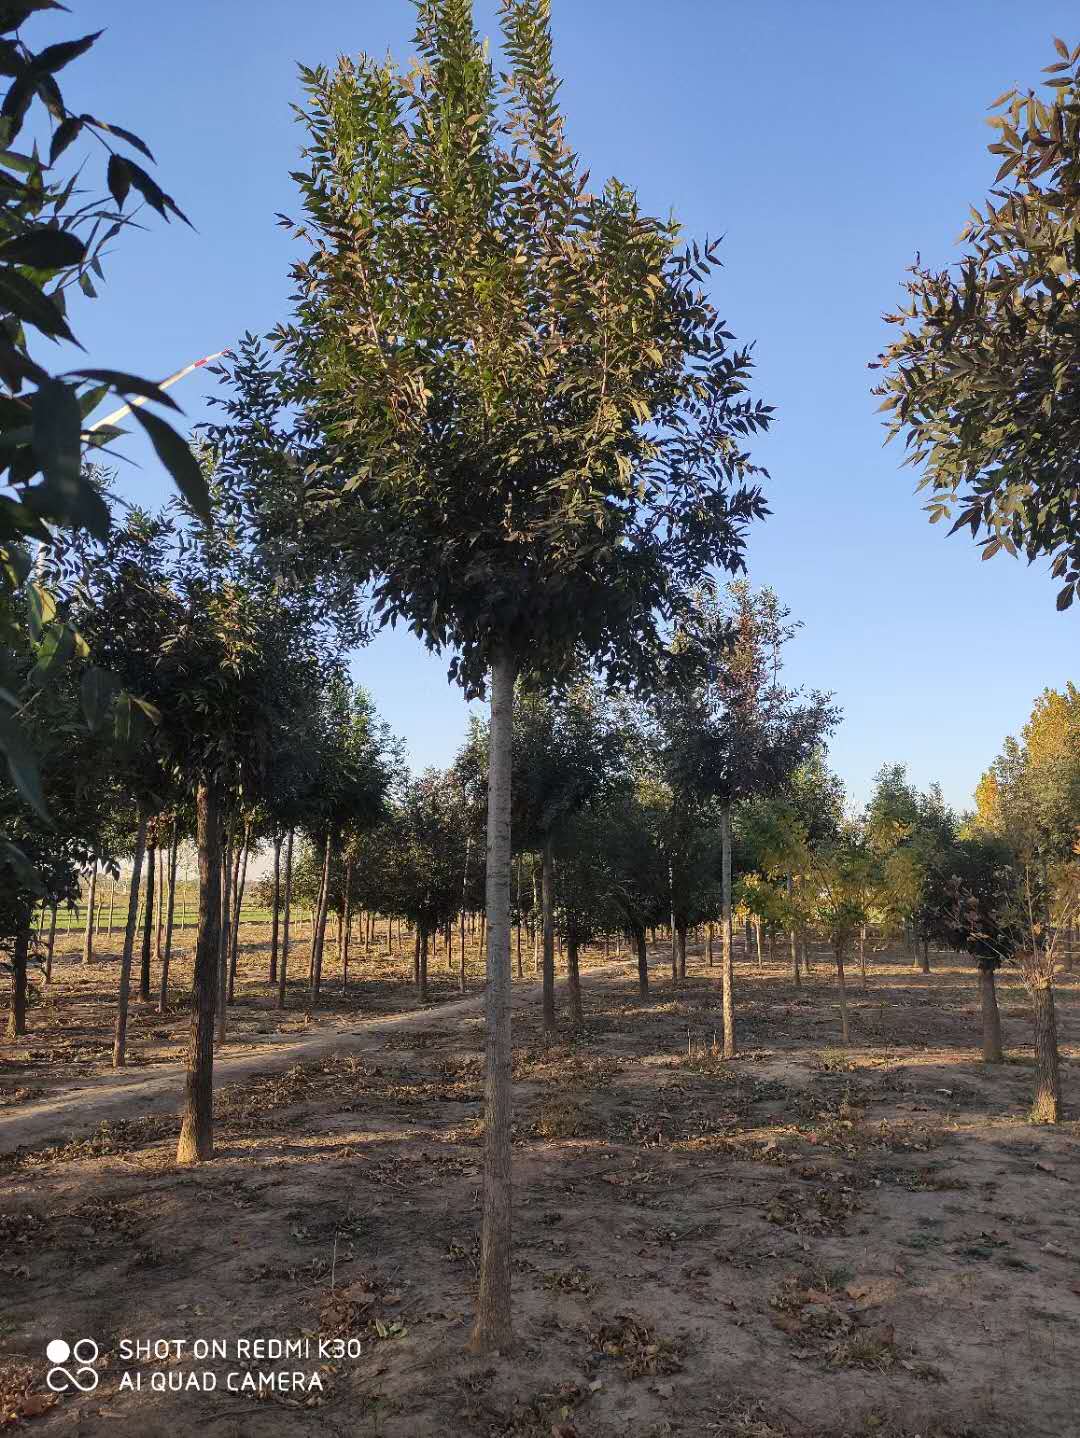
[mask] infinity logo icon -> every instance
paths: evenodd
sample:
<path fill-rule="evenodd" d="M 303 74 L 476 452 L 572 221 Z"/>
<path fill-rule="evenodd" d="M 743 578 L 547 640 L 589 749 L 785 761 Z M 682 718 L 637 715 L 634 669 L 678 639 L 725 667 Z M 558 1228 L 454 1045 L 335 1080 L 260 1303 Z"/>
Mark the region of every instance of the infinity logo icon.
<path fill-rule="evenodd" d="M 57 1393 L 67 1392 L 71 1386 L 84 1393 L 92 1392 L 98 1385 L 99 1375 L 92 1365 L 98 1360 L 99 1348 L 95 1341 L 88 1338 L 77 1340 L 72 1347 L 63 1339 L 53 1339 L 46 1346 L 46 1357 L 52 1365 L 47 1375 L 46 1382 L 49 1389 Z M 74 1372 L 62 1366 L 72 1358 L 77 1366 Z"/>

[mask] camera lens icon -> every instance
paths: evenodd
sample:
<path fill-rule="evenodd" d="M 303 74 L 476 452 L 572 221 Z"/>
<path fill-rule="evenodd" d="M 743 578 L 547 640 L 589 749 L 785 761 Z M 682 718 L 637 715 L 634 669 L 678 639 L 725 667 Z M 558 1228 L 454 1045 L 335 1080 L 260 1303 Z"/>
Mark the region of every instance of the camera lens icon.
<path fill-rule="evenodd" d="M 99 1375 L 92 1365 L 98 1360 L 99 1348 L 94 1340 L 87 1338 L 77 1340 L 73 1346 L 61 1337 L 48 1341 L 45 1352 L 51 1366 L 45 1382 L 52 1392 L 62 1393 L 74 1388 L 84 1393 L 92 1392 L 98 1385 Z M 76 1366 L 74 1372 L 64 1366 L 71 1359 Z"/>

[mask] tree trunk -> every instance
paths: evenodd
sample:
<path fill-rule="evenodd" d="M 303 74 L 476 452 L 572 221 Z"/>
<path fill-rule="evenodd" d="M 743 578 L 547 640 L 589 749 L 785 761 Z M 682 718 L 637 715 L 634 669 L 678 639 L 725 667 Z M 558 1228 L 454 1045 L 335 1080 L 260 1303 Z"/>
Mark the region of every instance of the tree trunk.
<path fill-rule="evenodd" d="M 114 930 L 114 921 L 115 903 L 117 884 L 115 879 L 110 878 L 110 899 L 108 929 L 108 934 L 111 936 Z"/>
<path fill-rule="evenodd" d="M 417 941 L 417 978 L 418 996 L 420 1004 L 427 1004 L 429 1000 L 427 981 L 429 946 L 429 931 L 426 925 L 420 924 L 418 928 Z"/>
<path fill-rule="evenodd" d="M 1055 1004 L 1052 982 L 1048 978 L 1031 987 L 1034 1023 L 1035 1057 L 1035 1093 L 1031 1113 L 1032 1121 L 1039 1123 L 1058 1123 L 1063 1117 Z"/>
<path fill-rule="evenodd" d="M 228 999 L 231 1004 L 235 998 L 235 984 L 238 961 L 240 920 L 243 900 L 246 884 L 246 877 L 250 852 L 250 825 L 245 831 L 242 862 L 240 869 L 239 880 L 234 892 L 234 909 L 230 945 L 230 959 Z"/>
<path fill-rule="evenodd" d="M 21 927 L 15 937 L 12 958 L 12 997 L 7 1032 L 7 1038 L 12 1039 L 26 1034 L 27 988 L 27 960 L 30 938 L 30 919 Z"/>
<path fill-rule="evenodd" d="M 522 909 L 521 905 L 522 893 L 522 865 L 523 859 L 520 854 L 517 859 L 516 880 L 516 904 L 517 910 L 516 949 L 517 976 L 519 980 L 524 978 L 522 952 Z"/>
<path fill-rule="evenodd" d="M 487 949 L 487 985 L 485 995 L 486 1039 L 485 1134 L 481 1250 L 477 1312 L 469 1347 L 481 1354 L 510 1344 L 511 1335 L 511 1236 L 512 1214 L 511 1159 L 512 1086 L 510 946 L 509 923 L 511 847 L 510 815 L 513 714 L 515 667 L 510 656 L 499 655 L 492 667 L 487 838 L 486 909 L 488 920 Z"/>
<path fill-rule="evenodd" d="M 279 960 L 278 985 L 278 999 L 277 1008 L 284 1011 L 285 1005 L 291 911 L 292 865 L 294 832 L 291 828 L 287 836 L 284 895 L 284 906 L 282 924 L 281 950 Z"/>
<path fill-rule="evenodd" d="M 224 926 L 222 938 L 225 946 L 226 984 L 226 999 L 229 1004 L 233 1003 L 235 990 L 234 975 L 236 961 L 234 940 L 238 910 L 237 899 L 239 888 L 239 874 L 243 855 L 246 845 L 247 826 L 245 825 L 243 838 L 238 844 L 234 843 L 231 847 L 231 862 L 225 874 L 229 895 L 229 920 Z"/>
<path fill-rule="evenodd" d="M 801 978 L 797 932 L 794 923 L 789 930 L 789 946 L 792 968 L 792 976 L 793 982 L 796 987 L 801 987 Z M 786 892 L 790 908 L 792 904 L 793 886 L 793 875 L 789 872 L 786 877 Z"/>
<path fill-rule="evenodd" d="M 736 1051 L 736 1042 L 734 1012 L 734 982 L 732 940 L 732 830 L 730 805 L 725 805 L 721 811 L 722 961 L 723 1053 L 725 1059 L 734 1058 Z"/>
<path fill-rule="evenodd" d="M 838 994 L 842 1028 L 842 1040 L 845 1045 L 850 1042 L 849 1019 L 846 990 L 845 972 L 843 950 L 841 946 L 835 946 L 834 950 L 838 985 Z"/>
<path fill-rule="evenodd" d="M 982 1022 L 982 1057 L 984 1062 L 997 1064 L 1004 1061 L 1001 1023 L 997 1000 L 994 967 L 979 966 L 979 982 Z"/>
<path fill-rule="evenodd" d="M 686 977 L 687 926 L 685 921 L 679 921 L 676 926 L 676 932 L 678 956 L 678 973 L 680 981 L 684 981 Z"/>
<path fill-rule="evenodd" d="M 168 879 L 168 897 L 165 921 L 165 933 L 164 948 L 161 963 L 161 978 L 159 1002 L 159 1012 L 163 1014 L 167 1011 L 168 999 L 168 986 L 174 928 L 176 879 L 179 840 L 177 830 L 177 824 L 174 819 L 172 838 L 169 850 Z"/>
<path fill-rule="evenodd" d="M 713 925 L 711 922 L 706 925 L 706 951 L 707 965 L 710 969 L 714 963 L 713 948 Z"/>
<path fill-rule="evenodd" d="M 859 931 L 859 958 L 862 986 L 864 990 L 868 987 L 868 982 L 866 962 L 866 925 L 861 925 Z"/>
<path fill-rule="evenodd" d="M 278 981 L 278 943 L 280 923 L 278 910 L 282 901 L 282 845 L 285 841 L 285 834 L 274 834 L 273 839 L 273 911 L 270 917 L 270 971 L 266 979 L 271 989 Z"/>
<path fill-rule="evenodd" d="M 154 954 L 156 961 L 160 964 L 162 957 L 166 857 L 167 847 L 157 849 L 157 883 L 156 924 Z"/>
<path fill-rule="evenodd" d="M 216 1020 L 216 1036 L 219 1044 L 224 1042 L 227 1022 L 228 970 L 229 935 L 231 931 L 231 888 L 232 856 L 235 821 L 230 819 L 221 856 L 221 869 L 219 894 L 220 926 L 218 934 L 219 942 L 219 966 Z"/>
<path fill-rule="evenodd" d="M 350 857 L 346 863 L 343 899 L 343 911 L 341 927 L 340 960 L 342 971 L 342 991 L 347 993 L 348 968 L 352 918 L 351 897 L 351 885 L 354 860 Z"/>
<path fill-rule="evenodd" d="M 82 957 L 82 963 L 87 966 L 93 962 L 94 954 L 94 917 L 98 870 L 96 859 L 91 870 L 89 894 L 88 917 L 84 935 L 84 941 Z"/>
<path fill-rule="evenodd" d="M 537 918 L 540 908 L 537 868 L 534 861 L 532 868 L 532 904 L 531 919 L 532 959 L 534 976 L 541 974 L 540 929 Z"/>
<path fill-rule="evenodd" d="M 151 954 L 154 929 L 154 906 L 156 874 L 156 845 L 149 844 L 146 853 L 146 891 L 143 926 L 140 974 L 140 1001 L 149 1005 L 150 999 Z"/>
<path fill-rule="evenodd" d="M 929 944 L 928 940 L 924 939 L 920 942 L 916 940 L 916 945 L 920 952 L 920 961 L 921 971 L 925 974 L 929 974 L 931 971 L 929 955 Z"/>
<path fill-rule="evenodd" d="M 642 999 L 647 998 L 649 993 L 649 981 L 646 936 L 644 929 L 633 930 L 636 947 L 638 971 L 639 994 Z"/>
<path fill-rule="evenodd" d="M 415 987 L 419 990 L 420 985 L 421 927 L 418 922 L 414 934 L 413 957 L 413 982 Z"/>
<path fill-rule="evenodd" d="M 219 998 L 219 978 L 221 967 L 222 870 L 220 797 L 217 787 L 204 779 L 199 783 L 196 794 L 196 839 L 199 869 L 199 910 L 193 982 L 193 1010 L 188 1051 L 184 1111 L 177 1151 L 177 1164 L 190 1165 L 213 1157 L 213 1065 L 215 1008 Z"/>
<path fill-rule="evenodd" d="M 568 936 L 566 942 L 568 994 L 569 998 L 571 1023 L 578 1030 L 584 1026 L 579 963 L 579 944 L 576 937 Z"/>
<path fill-rule="evenodd" d="M 148 816 L 140 805 L 129 895 L 128 914 L 121 959 L 117 1016 L 115 1028 L 112 1064 L 115 1069 L 126 1065 L 126 1038 L 130 985 L 130 978 L 138 914 L 141 875 L 145 852 Z"/>
<path fill-rule="evenodd" d="M 673 866 L 669 865 L 669 885 L 671 898 L 670 921 L 670 958 L 673 987 L 677 987 L 679 980 L 678 945 L 677 936 L 677 929 L 674 905 L 674 887 Z"/>
<path fill-rule="evenodd" d="M 46 946 L 46 959 L 44 975 L 44 982 L 47 984 L 51 983 L 52 975 L 52 968 L 57 921 L 57 904 L 54 903 L 51 907 L 49 931 Z"/>
<path fill-rule="evenodd" d="M 329 907 L 330 872 L 333 842 L 333 834 L 328 832 L 325 846 L 322 879 L 319 903 L 315 922 L 311 988 L 313 1001 L 317 1002 L 320 994 L 322 967 Z"/>
<path fill-rule="evenodd" d="M 546 836 L 542 848 L 541 902 L 542 936 L 542 1011 L 545 1036 L 550 1039 L 556 1035 L 554 901 L 554 865 L 552 839 Z"/>

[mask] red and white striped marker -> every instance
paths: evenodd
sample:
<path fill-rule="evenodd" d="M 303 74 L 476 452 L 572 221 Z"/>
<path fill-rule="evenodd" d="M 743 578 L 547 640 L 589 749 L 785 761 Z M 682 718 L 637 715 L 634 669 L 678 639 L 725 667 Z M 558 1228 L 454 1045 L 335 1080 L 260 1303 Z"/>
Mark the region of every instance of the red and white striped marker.
<path fill-rule="evenodd" d="M 161 382 L 158 388 L 165 390 L 194 371 L 228 354 L 228 349 L 204 357 L 187 365 Z M 117 410 L 88 426 L 90 432 L 105 426 L 115 424 L 135 408 L 147 403 L 147 397 L 137 396 Z"/>

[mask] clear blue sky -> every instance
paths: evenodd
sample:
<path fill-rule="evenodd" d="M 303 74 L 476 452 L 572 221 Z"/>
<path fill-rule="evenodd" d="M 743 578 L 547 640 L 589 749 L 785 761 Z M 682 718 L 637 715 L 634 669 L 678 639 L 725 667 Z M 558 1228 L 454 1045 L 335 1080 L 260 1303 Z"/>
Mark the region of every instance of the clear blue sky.
<path fill-rule="evenodd" d="M 967 805 L 975 780 L 1043 688 L 1074 677 L 1075 617 L 1057 615 L 1047 571 L 1000 558 L 983 565 L 971 544 L 927 524 L 895 445 L 885 450 L 867 365 L 885 338 L 881 321 L 917 248 L 929 262 L 947 262 L 962 222 L 993 176 L 985 106 L 1009 85 L 1034 83 L 1052 56 L 1051 34 L 1080 39 L 1077 7 L 1062 0 L 912 0 L 897 6 L 853 0 L 760 0 L 756 5 L 680 0 L 553 0 L 556 52 L 572 140 L 596 178 L 616 173 L 657 213 L 673 208 L 692 235 L 725 235 L 716 301 L 739 338 L 757 340 L 759 394 L 779 409 L 774 433 L 756 448 L 770 470 L 774 516 L 752 534 L 751 579 L 773 585 L 806 626 L 791 649 L 790 678 L 834 691 L 846 714 L 831 759 L 859 800 L 882 761 L 906 761 L 917 783 L 939 779 L 953 803 Z M 44 39 L 107 27 L 92 54 L 65 73 L 68 103 L 136 130 L 156 151 L 160 179 L 197 226 L 197 234 L 150 217 L 148 234 L 127 236 L 110 263 L 104 299 L 79 311 L 76 329 L 95 361 L 158 377 L 250 330 L 265 332 L 285 312 L 292 241 L 273 223 L 276 211 L 294 212 L 296 62 L 332 62 L 340 51 L 410 54 L 412 7 L 403 0 L 188 0 L 172 6 L 136 0 L 71 0 L 73 15 L 40 20 L 27 33 Z M 464 728 L 465 708 L 438 661 L 408 635 L 386 635 L 357 657 L 355 669 L 420 766 L 449 759 Z M 151 456 L 132 438 L 128 452 L 144 464 L 126 486 L 148 498 L 165 492 Z M 175 391 L 193 421 L 205 416 L 201 375 Z M 495 0 L 477 0 L 479 26 L 494 36 Z"/>

